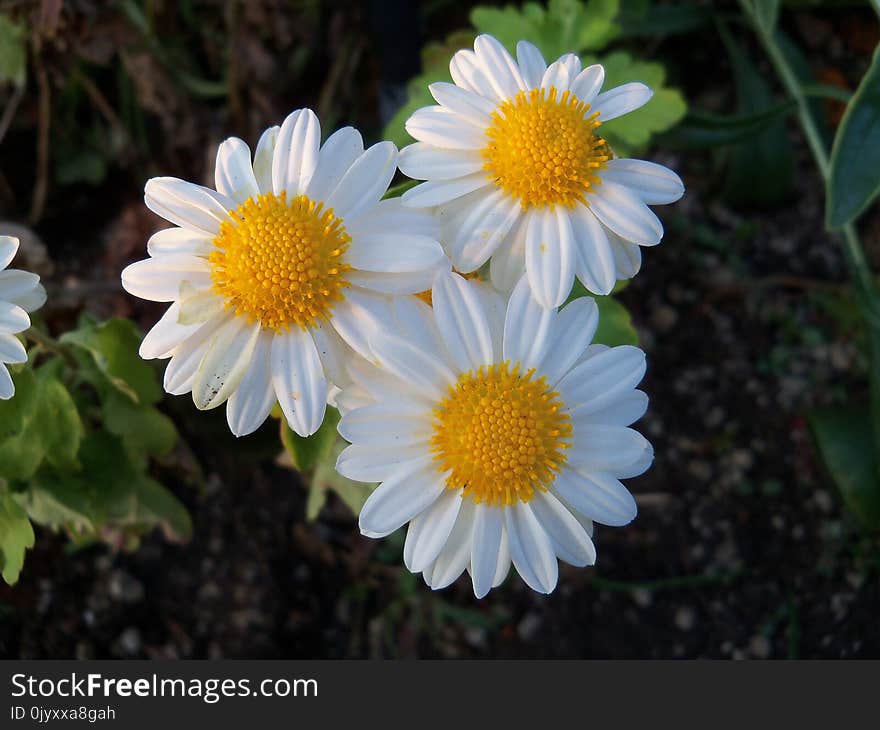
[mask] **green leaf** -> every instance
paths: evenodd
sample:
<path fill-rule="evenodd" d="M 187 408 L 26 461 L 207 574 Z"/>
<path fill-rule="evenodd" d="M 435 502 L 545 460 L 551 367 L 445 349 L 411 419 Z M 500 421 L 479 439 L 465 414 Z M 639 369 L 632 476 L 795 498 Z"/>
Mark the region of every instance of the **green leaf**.
<path fill-rule="evenodd" d="M 615 298 L 608 296 L 595 297 L 599 311 L 599 324 L 593 342 L 610 346 L 625 345 L 639 345 L 639 339 L 628 310 Z"/>
<path fill-rule="evenodd" d="M 135 403 L 128 397 L 115 390 L 108 393 L 102 405 L 104 427 L 110 432 L 122 438 L 133 458 L 143 458 L 147 455 L 162 456 L 170 452 L 177 442 L 178 433 L 172 420 L 152 406 L 145 406 Z"/>
<path fill-rule="evenodd" d="M 37 373 L 37 404 L 33 419 L 28 426 L 26 433 L 27 437 L 39 441 L 49 463 L 58 468 L 77 468 L 77 453 L 84 434 L 84 429 L 78 410 L 67 388 L 53 374 L 44 374 L 44 368 Z"/>
<path fill-rule="evenodd" d="M 285 419 L 281 418 L 281 439 L 284 447 L 291 459 L 295 468 L 302 473 L 310 473 L 326 455 L 337 439 L 336 428 L 340 418 L 339 413 L 335 408 L 327 408 L 324 420 L 317 432 L 308 437 L 302 437 L 295 433 L 287 424 Z"/>
<path fill-rule="evenodd" d="M 608 140 L 617 155 L 626 156 L 644 150 L 653 135 L 669 130 L 683 118 L 687 110 L 687 106 L 680 92 L 665 86 L 666 70 L 661 64 L 633 59 L 627 52 L 617 51 L 605 57 L 583 57 L 583 64 L 603 63 L 605 70 L 605 82 L 602 88 L 609 89 L 627 82 L 642 81 L 654 91 L 654 95 L 646 105 L 639 109 L 605 123 L 599 129 L 599 133 Z"/>
<path fill-rule="evenodd" d="M 143 525 L 147 527 L 160 526 L 167 539 L 179 542 L 188 541 L 192 535 L 192 522 L 186 507 L 164 486 L 152 479 L 146 477 L 137 481 L 134 488 L 135 507 L 131 517 L 133 525 Z"/>
<path fill-rule="evenodd" d="M 786 101 L 764 111 L 753 114 L 731 116 L 689 112 L 678 126 L 662 138 L 663 145 L 697 148 L 707 148 L 738 143 L 754 138 L 770 125 L 791 112 L 795 107 L 794 101 Z"/>
<path fill-rule="evenodd" d="M 64 334 L 60 339 L 62 343 L 76 346 L 88 352 L 101 373 L 106 376 L 112 385 L 136 402 L 149 405 L 156 403 L 161 397 L 162 392 L 152 367 L 138 356 L 138 350 L 142 335 L 131 321 L 120 319 L 112 319 L 100 324 L 87 323 L 76 330 Z"/>
<path fill-rule="evenodd" d="M 343 476 L 336 471 L 335 466 L 337 458 L 347 444 L 337 437 L 332 446 L 325 456 L 316 466 L 310 487 L 306 508 L 306 519 L 312 521 L 316 519 L 320 511 L 326 502 L 328 491 L 333 491 L 351 510 L 353 515 L 357 516 L 370 493 L 374 490 L 376 485 L 353 481 Z"/>
<path fill-rule="evenodd" d="M 724 195 L 730 202 L 740 205 L 769 205 L 781 202 L 790 192 L 793 181 L 793 154 L 790 140 L 784 121 L 780 119 L 768 125 L 754 137 L 731 148 L 728 169 L 724 187 Z M 733 69 L 737 96 L 737 108 L 740 115 L 748 116 L 770 110 L 777 106 L 770 85 L 748 56 L 721 25 L 721 35 Z"/>
<path fill-rule="evenodd" d="M 878 476 L 876 456 L 873 450 L 873 432 L 868 407 L 854 406 L 823 409 L 810 414 L 809 421 L 817 448 L 828 472 L 839 490 L 848 509 L 856 515 L 867 528 L 880 529 L 880 482 Z"/>
<path fill-rule="evenodd" d="M 831 155 L 826 212 L 827 226 L 832 229 L 838 229 L 854 220 L 880 193 L 880 46 L 878 46 L 869 68 L 852 99 L 847 107 L 834 141 Z"/>
<path fill-rule="evenodd" d="M 695 5 L 689 2 L 681 3 L 657 5 L 652 3 L 646 8 L 640 8 L 641 12 L 627 12 L 620 17 L 621 38 L 648 36 L 652 37 L 685 33 L 692 31 L 709 22 L 713 16 L 712 7 Z"/>
<path fill-rule="evenodd" d="M 32 526 L 26 514 L 9 493 L 4 488 L 0 488 L 0 573 L 7 584 L 11 585 L 17 582 L 24 560 L 24 555 L 26 550 L 33 547 L 35 538 Z"/>
<path fill-rule="evenodd" d="M 30 418 L 36 402 L 36 380 L 32 370 L 26 368 L 11 376 L 16 390 L 15 396 L 8 400 L 0 400 L 0 445 L 5 440 L 19 435 Z"/>
<path fill-rule="evenodd" d="M 757 21 L 764 30 L 768 33 L 773 33 L 777 24 L 779 11 L 779 0 L 753 0 L 754 13 Z"/>
<path fill-rule="evenodd" d="M 27 30 L 24 24 L 14 22 L 5 13 L 0 13 L 0 83 L 8 81 L 19 87 L 24 86 L 26 77 L 26 50 Z"/>

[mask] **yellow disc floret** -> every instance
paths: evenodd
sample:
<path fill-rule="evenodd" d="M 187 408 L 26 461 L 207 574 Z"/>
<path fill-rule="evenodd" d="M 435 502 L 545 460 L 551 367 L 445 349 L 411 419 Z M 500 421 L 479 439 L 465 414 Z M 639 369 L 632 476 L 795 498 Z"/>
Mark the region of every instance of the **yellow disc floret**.
<path fill-rule="evenodd" d="M 515 96 L 504 101 L 492 115 L 492 121 L 486 132 L 488 142 L 482 153 L 485 170 L 495 185 L 519 200 L 523 208 L 562 205 L 571 207 L 578 202 L 585 202 L 585 196 L 593 186 L 601 183 L 596 171 L 603 168 L 610 157 L 607 143 L 594 132 L 600 125 L 597 112 L 590 113 L 590 105 L 581 101 L 567 89 L 560 96 L 555 87 L 520 92 Z"/>
<path fill-rule="evenodd" d="M 449 488 L 460 489 L 475 502 L 496 505 L 510 505 L 518 501 L 529 502 L 537 490 L 546 491 L 566 460 L 565 449 L 569 448 L 572 431 L 570 419 L 557 392 L 551 391 L 545 377 L 536 375 L 534 369 L 522 372 L 518 363 L 512 367 L 505 361 L 462 374 L 435 408 L 431 447 L 440 472 L 452 471 L 446 482 Z"/>
<path fill-rule="evenodd" d="M 351 240 L 341 220 L 329 209 L 302 194 L 288 201 L 285 194 L 266 193 L 249 199 L 230 213 L 230 219 L 222 223 L 209 258 L 214 290 L 226 299 L 227 305 L 251 321 L 259 321 L 264 328 L 285 332 L 293 325 L 305 327 L 330 316 L 333 306 L 344 298 L 343 291 L 348 285 L 345 274 L 352 268 L 344 262 L 344 255 Z"/>

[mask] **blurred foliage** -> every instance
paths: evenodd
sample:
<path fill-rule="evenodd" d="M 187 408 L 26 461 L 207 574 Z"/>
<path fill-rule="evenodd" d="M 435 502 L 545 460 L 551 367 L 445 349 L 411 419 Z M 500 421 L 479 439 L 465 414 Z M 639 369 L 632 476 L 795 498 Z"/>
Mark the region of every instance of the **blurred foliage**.
<path fill-rule="evenodd" d="M 545 7 L 530 1 L 519 7 L 510 5 L 500 8 L 477 6 L 471 12 L 470 18 L 473 29 L 453 32 L 442 44 L 426 44 L 422 54 L 422 73 L 407 83 L 408 100 L 389 122 L 384 131 L 384 136 L 402 147 L 413 141 L 405 129 L 405 122 L 416 109 L 435 104 L 427 85 L 437 81 L 451 81 L 448 68 L 451 57 L 458 50 L 471 47 L 477 33 L 488 33 L 497 37 L 514 56 L 518 40 L 528 40 L 538 47 L 549 63 L 565 53 L 577 53 L 585 65 L 602 62 L 606 71 L 605 90 L 629 81 L 641 80 L 655 91 L 653 98 L 641 109 L 603 124 L 602 133 L 619 155 L 626 156 L 644 150 L 654 134 L 670 129 L 685 115 L 686 105 L 681 93 L 665 86 L 666 74 L 663 64 L 638 60 L 622 49 L 607 55 L 597 55 L 621 34 L 621 25 L 618 21 L 622 6 L 618 0 L 550 0 Z M 647 13 L 648 6 L 639 8 L 629 7 L 630 18 Z"/>
<path fill-rule="evenodd" d="M 5 14 L 0 13 L 0 82 L 10 82 L 19 87 L 24 86 L 26 77 L 26 30 L 23 24 L 17 23 Z"/>
<path fill-rule="evenodd" d="M 188 511 L 172 493 L 151 476 L 154 461 L 169 457 L 179 438 L 173 422 L 155 407 L 163 394 L 152 367 L 136 355 L 141 336 L 131 321 L 115 319 L 99 324 L 85 315 L 78 326 L 57 341 L 32 330 L 36 345 L 29 351 L 30 364 L 14 367 L 15 398 L 0 402 L 0 541 L 4 580 L 15 583 L 27 548 L 33 545 L 32 523 L 65 533 L 77 547 L 101 540 L 126 550 L 136 547 L 140 537 L 158 526 L 171 540 L 188 540 L 192 530 Z"/>

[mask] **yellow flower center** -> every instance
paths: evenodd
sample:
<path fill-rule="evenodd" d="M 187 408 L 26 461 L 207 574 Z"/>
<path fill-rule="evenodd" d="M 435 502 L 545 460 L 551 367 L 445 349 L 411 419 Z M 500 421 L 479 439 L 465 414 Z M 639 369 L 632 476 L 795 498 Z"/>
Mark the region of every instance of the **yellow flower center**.
<path fill-rule="evenodd" d="M 555 86 L 546 91 L 542 88 L 520 93 L 504 101 L 492 115 L 492 122 L 486 131 L 488 142 L 482 153 L 485 169 L 492 181 L 508 195 L 519 199 L 523 209 L 561 205 L 571 207 L 578 202 L 583 202 L 590 188 L 601 183 L 596 171 L 602 168 L 611 157 L 606 142 L 594 133 L 600 125 L 597 112 L 589 113 L 590 105 L 581 101 L 568 90 L 559 95 Z"/>
<path fill-rule="evenodd" d="M 333 306 L 344 298 L 343 289 L 349 285 L 344 275 L 352 268 L 343 259 L 351 240 L 341 220 L 329 209 L 302 194 L 288 201 L 284 192 L 279 195 L 268 193 L 253 197 L 229 213 L 231 219 L 222 223 L 209 258 L 214 291 L 226 299 L 226 305 L 251 321 L 259 321 L 266 330 L 286 331 L 294 324 L 304 328 L 323 318 L 329 318 Z"/>
<path fill-rule="evenodd" d="M 572 426 L 558 393 L 550 390 L 545 377 L 536 377 L 534 368 L 522 374 L 519 363 L 512 367 L 505 361 L 462 374 L 435 408 L 431 447 L 440 472 L 453 471 L 446 482 L 450 489 L 463 489 L 463 496 L 470 496 L 475 502 L 496 505 L 510 505 L 518 501 L 529 502 L 537 490 L 546 491 L 566 460 L 565 449 L 569 448 Z"/>

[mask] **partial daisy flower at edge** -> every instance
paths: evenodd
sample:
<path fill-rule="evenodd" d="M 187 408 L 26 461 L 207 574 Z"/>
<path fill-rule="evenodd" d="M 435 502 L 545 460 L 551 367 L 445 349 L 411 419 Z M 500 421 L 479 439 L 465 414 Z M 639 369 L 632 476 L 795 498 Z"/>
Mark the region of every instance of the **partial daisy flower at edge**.
<path fill-rule="evenodd" d="M 396 171 L 398 152 L 392 142 L 379 142 L 365 151 L 360 133 L 349 126 L 336 131 L 322 145 L 319 121 L 309 108 L 290 114 L 280 127 L 269 128 L 260 138 L 252 160 L 247 143 L 233 137 L 219 145 L 215 174 L 216 190 L 166 176 L 147 181 L 144 200 L 150 209 L 177 226 L 152 235 L 146 247 L 151 258 L 129 265 L 122 273 L 122 285 L 131 294 L 148 300 L 173 303 L 144 339 L 139 352 L 143 358 L 170 358 L 164 377 L 165 390 L 172 394 L 191 392 L 196 407 L 207 410 L 227 402 L 227 418 L 231 431 L 240 437 L 260 427 L 277 401 L 292 429 L 304 437 L 316 431 L 324 418 L 329 382 L 342 385 L 345 360 L 356 352 L 369 355 L 365 336 L 385 319 L 389 295 L 423 291 L 448 261 L 436 238 L 436 224 L 431 215 L 403 207 L 398 200 L 381 200 Z"/>
<path fill-rule="evenodd" d="M 636 386 L 645 373 L 645 354 L 636 347 L 590 344 L 598 323 L 597 304 L 589 297 L 578 298 L 559 311 L 539 306 L 523 276 L 501 313 L 486 309 L 487 298 L 459 275 L 444 272 L 435 279 L 432 308 L 410 297 L 399 303 L 398 327 L 370 335 L 374 365 L 354 364 L 351 385 L 342 392 L 339 433 L 352 444 L 340 454 L 336 469 L 351 480 L 381 482 L 369 496 L 358 518 L 362 534 L 381 538 L 408 524 L 404 553 L 405 565 L 434 589 L 446 587 L 468 570 L 476 597 L 482 597 L 507 577 L 511 563 L 531 589 L 549 594 L 558 582 L 558 558 L 575 566 L 593 565 L 597 555 L 591 538 L 593 521 L 617 526 L 629 523 L 636 515 L 636 501 L 619 480 L 643 473 L 654 460 L 648 440 L 628 426 L 645 414 L 648 398 Z"/>
<path fill-rule="evenodd" d="M 19 250 L 19 239 L 10 236 L 0 235 L 0 400 L 8 400 L 14 396 L 15 388 L 6 365 L 27 362 L 28 357 L 25 347 L 15 335 L 27 330 L 31 324 L 29 314 L 43 306 L 46 300 L 46 293 L 37 274 L 17 269 L 6 269 Z"/>
<path fill-rule="evenodd" d="M 525 270 L 537 300 L 546 308 L 563 304 L 577 276 L 589 291 L 602 295 L 610 293 L 617 280 L 634 277 L 641 265 L 640 247 L 660 243 L 663 225 L 647 205 L 673 203 L 684 194 L 681 178 L 664 166 L 641 160 L 616 158 L 602 136 L 601 124 L 642 107 L 654 93 L 642 83 L 627 83 L 600 93 L 605 75 L 601 64 L 583 68 L 577 55 L 567 54 L 548 66 L 537 47 L 524 40 L 518 44 L 516 61 L 492 35 L 478 35 L 473 49 L 455 53 L 449 66 L 454 83 L 438 82 L 429 87 L 438 105 L 419 109 L 407 120 L 406 129 L 418 142 L 401 149 L 399 167 L 409 177 L 425 181 L 402 195 L 405 206 L 437 207 L 445 222 L 442 237 L 455 269 L 471 273 L 491 258 L 491 275 L 496 287 L 509 292 Z"/>

